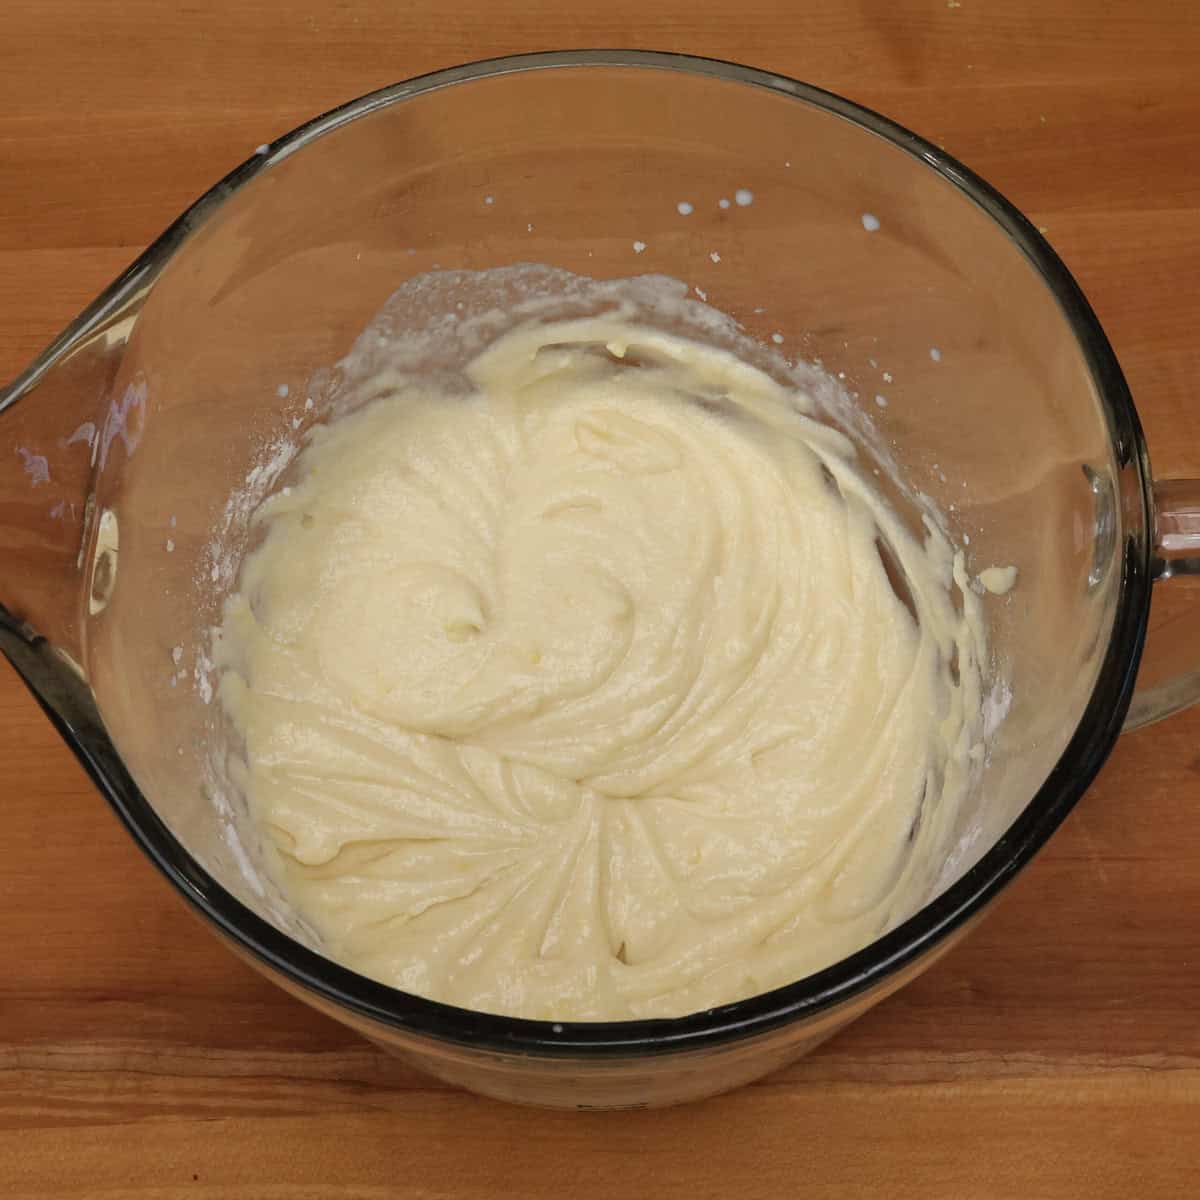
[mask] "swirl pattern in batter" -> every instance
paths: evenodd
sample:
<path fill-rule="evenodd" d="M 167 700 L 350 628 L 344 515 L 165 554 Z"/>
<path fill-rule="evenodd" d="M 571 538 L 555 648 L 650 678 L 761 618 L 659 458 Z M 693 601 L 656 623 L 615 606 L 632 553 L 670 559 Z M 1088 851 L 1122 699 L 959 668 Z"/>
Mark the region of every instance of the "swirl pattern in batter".
<path fill-rule="evenodd" d="M 913 540 L 855 467 L 852 443 L 813 415 L 807 398 L 727 352 L 635 322 L 619 311 L 564 321 L 531 320 L 503 334 L 469 363 L 466 393 L 404 376 L 374 380 L 371 402 L 315 431 L 287 487 L 259 510 L 262 543 L 247 558 L 220 632 L 221 700 L 246 749 L 238 780 L 268 844 L 272 874 L 333 957 L 392 986 L 471 1009 L 553 1020 L 605 1020 L 682 1015 L 794 981 L 860 948 L 921 904 L 941 863 L 948 828 L 977 754 L 979 628 L 955 592 L 946 548 Z M 911 595 L 899 598 L 879 549 L 892 558 Z"/>

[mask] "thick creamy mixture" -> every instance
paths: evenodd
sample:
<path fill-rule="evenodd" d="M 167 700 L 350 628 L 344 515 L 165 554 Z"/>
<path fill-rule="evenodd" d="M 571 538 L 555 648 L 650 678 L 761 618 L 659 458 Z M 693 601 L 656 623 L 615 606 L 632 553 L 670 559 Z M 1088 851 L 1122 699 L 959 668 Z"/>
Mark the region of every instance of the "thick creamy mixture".
<path fill-rule="evenodd" d="M 852 443 L 813 416 L 811 401 L 727 352 L 649 327 L 620 309 L 606 315 L 518 324 L 469 362 L 469 390 L 379 370 L 362 393 L 370 401 L 314 432 L 290 483 L 258 512 L 262 541 L 246 560 L 219 638 L 222 702 L 246 750 L 238 774 L 277 882 L 337 960 L 401 988 L 472 1009 L 558 1020 L 675 1016 L 793 981 L 863 946 L 925 901 L 979 748 L 978 605 L 943 539 L 913 540 L 855 467 Z"/>

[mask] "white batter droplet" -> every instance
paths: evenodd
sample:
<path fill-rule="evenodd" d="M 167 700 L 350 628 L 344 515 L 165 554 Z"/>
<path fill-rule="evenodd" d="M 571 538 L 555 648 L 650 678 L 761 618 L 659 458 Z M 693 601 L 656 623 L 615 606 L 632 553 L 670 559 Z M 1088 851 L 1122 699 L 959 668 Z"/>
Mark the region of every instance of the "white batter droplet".
<path fill-rule="evenodd" d="M 1004 566 L 991 566 L 980 572 L 978 578 L 980 584 L 990 593 L 994 595 L 1005 595 L 1012 589 L 1016 581 L 1018 570 L 1014 565 Z"/>

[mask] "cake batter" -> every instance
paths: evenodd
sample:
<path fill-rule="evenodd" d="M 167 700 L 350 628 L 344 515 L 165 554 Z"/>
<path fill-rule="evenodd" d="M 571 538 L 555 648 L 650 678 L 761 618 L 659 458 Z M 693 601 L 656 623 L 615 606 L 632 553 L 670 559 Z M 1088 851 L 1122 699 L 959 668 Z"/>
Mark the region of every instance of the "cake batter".
<path fill-rule="evenodd" d="M 529 319 L 501 334 L 467 364 L 463 388 L 381 367 L 358 384 L 365 403 L 315 430 L 289 481 L 256 515 L 262 541 L 246 559 L 217 641 L 223 706 L 246 751 L 237 772 L 276 881 L 336 960 L 402 989 L 470 1009 L 552 1020 L 613 1020 L 686 1014 L 792 982 L 862 947 L 925 901 L 979 748 L 979 605 L 943 537 L 912 538 L 856 467 L 852 442 L 816 418 L 810 399 L 725 350 L 648 325 L 627 305 L 570 320 Z"/>

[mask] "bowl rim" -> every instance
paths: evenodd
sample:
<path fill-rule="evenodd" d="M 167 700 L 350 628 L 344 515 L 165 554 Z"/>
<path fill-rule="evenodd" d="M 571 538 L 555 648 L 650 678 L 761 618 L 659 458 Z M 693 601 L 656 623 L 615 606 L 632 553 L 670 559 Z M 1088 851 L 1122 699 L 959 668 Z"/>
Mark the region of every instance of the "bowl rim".
<path fill-rule="evenodd" d="M 750 1037 L 842 1005 L 924 958 L 980 911 L 1036 853 L 1085 791 L 1116 742 L 1131 698 L 1148 619 L 1150 584 L 1150 475 L 1139 419 L 1113 350 L 1079 286 L 1037 229 L 997 191 L 946 152 L 893 121 L 838 95 L 778 74 L 720 60 L 667 52 L 620 50 L 569 50 L 486 59 L 429 73 L 364 95 L 307 122 L 257 152 L 198 199 L 0 395 L 2 412 L 137 292 L 149 286 L 182 244 L 232 196 L 265 169 L 317 139 L 374 111 L 439 89 L 514 73 L 567 68 L 642 69 L 677 72 L 760 88 L 816 106 L 892 143 L 943 177 L 999 224 L 1051 291 L 1077 340 L 1107 420 L 1118 467 L 1134 481 L 1123 519 L 1138 528 L 1125 529 L 1122 573 L 1109 641 L 1091 697 L 1072 737 L 1046 780 L 997 842 L 952 886 L 867 947 L 806 978 L 755 996 L 681 1017 L 607 1022 L 533 1020 L 472 1011 L 401 991 L 341 966 L 283 933 L 221 886 L 178 841 L 128 774 L 98 715 L 90 693 L 76 676 L 64 681 L 62 666 L 14 644 L 14 626 L 5 621 L 1 645 L 138 844 L 185 899 L 236 945 L 317 1000 L 408 1035 L 503 1054 L 606 1059 L 698 1050 Z M 75 698 L 64 701 L 64 684 Z"/>

